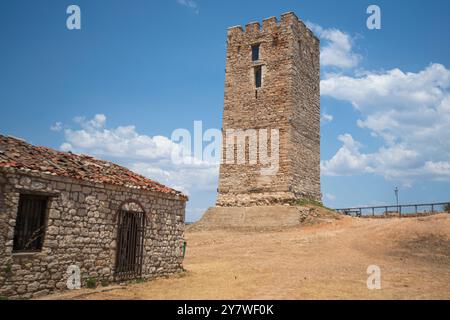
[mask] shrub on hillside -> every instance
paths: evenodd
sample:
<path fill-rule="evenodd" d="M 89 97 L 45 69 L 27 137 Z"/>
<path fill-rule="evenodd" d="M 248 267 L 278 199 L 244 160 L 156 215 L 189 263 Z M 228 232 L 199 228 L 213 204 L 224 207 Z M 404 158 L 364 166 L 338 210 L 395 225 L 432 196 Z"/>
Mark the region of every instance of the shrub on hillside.
<path fill-rule="evenodd" d="M 450 213 L 450 203 L 446 203 L 448 204 L 444 205 L 444 212 Z"/>

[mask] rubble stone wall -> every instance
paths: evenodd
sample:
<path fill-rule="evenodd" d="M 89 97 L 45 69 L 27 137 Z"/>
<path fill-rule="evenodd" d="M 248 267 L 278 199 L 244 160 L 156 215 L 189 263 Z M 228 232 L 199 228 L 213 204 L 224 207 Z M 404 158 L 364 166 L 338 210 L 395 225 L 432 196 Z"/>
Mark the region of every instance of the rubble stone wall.
<path fill-rule="evenodd" d="M 116 253 L 117 221 L 118 212 L 125 203 L 132 203 L 143 208 L 146 220 L 145 227 L 142 278 L 147 279 L 172 274 L 182 270 L 184 231 L 185 200 L 174 195 L 81 181 L 68 178 L 32 173 L 22 174 L 11 170 L 0 172 L 0 295 L 12 298 L 29 298 L 41 296 L 60 290 L 67 290 L 68 267 L 75 264 L 80 268 L 83 287 L 89 278 L 95 279 L 98 283 L 118 281 L 114 274 Z M 14 230 L 20 193 L 49 195 L 45 235 L 42 250 L 36 253 L 13 253 Z"/>

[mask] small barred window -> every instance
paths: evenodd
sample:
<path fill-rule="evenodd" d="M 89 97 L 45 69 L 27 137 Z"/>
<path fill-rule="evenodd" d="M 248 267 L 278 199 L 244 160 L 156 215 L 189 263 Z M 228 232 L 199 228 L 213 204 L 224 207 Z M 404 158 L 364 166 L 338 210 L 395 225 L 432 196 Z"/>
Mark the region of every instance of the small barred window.
<path fill-rule="evenodd" d="M 44 237 L 46 214 L 47 209 L 48 197 L 33 195 L 22 195 L 20 196 L 15 228 L 14 232 L 13 251 L 16 252 L 30 252 L 41 251 Z"/>

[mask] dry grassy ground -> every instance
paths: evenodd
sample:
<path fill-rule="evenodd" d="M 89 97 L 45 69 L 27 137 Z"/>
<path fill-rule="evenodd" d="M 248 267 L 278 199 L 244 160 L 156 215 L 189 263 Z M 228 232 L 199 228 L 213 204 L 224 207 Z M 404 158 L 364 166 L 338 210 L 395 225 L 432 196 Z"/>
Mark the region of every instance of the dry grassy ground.
<path fill-rule="evenodd" d="M 342 219 L 283 230 L 262 232 L 248 231 L 187 231 L 188 250 L 184 265 L 187 272 L 182 275 L 124 287 L 115 287 L 93 291 L 84 289 L 54 296 L 49 298 L 88 299 L 450 299 L 450 214 L 442 214 L 423 218 L 361 219 L 346 217 Z M 378 265 L 381 269 L 382 290 L 368 290 L 366 284 L 367 276 L 366 271 L 369 265 Z"/>

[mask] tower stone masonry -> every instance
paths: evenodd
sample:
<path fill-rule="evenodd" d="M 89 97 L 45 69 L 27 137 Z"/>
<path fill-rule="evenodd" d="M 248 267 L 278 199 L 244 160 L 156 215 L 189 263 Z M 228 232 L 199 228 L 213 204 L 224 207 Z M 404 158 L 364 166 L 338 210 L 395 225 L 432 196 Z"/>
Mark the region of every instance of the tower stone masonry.
<path fill-rule="evenodd" d="M 229 163 L 223 159 L 220 169 L 217 207 L 237 207 L 266 206 L 282 204 L 293 204 L 302 199 L 321 201 L 320 184 L 320 55 L 319 40 L 294 13 L 290 12 L 282 15 L 280 21 L 274 17 L 263 20 L 262 29 L 259 21 L 247 24 L 244 31 L 241 26 L 228 28 L 226 73 L 223 120 L 223 158 L 227 154 L 226 133 L 229 129 L 248 131 L 270 130 L 279 130 L 279 154 L 278 169 L 274 175 L 261 175 L 262 162 L 249 164 L 249 153 L 257 151 L 259 160 L 261 143 L 260 138 L 257 150 L 245 149 L 246 164 Z M 247 145 L 251 139 L 246 139 Z"/>

